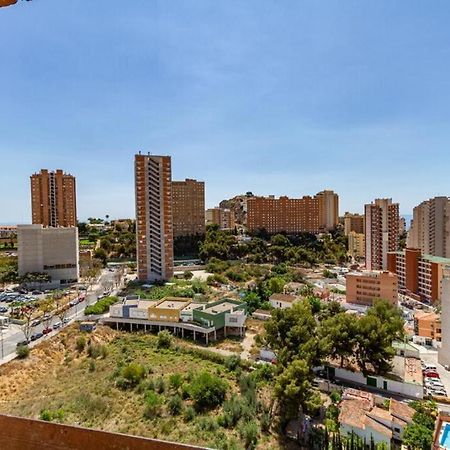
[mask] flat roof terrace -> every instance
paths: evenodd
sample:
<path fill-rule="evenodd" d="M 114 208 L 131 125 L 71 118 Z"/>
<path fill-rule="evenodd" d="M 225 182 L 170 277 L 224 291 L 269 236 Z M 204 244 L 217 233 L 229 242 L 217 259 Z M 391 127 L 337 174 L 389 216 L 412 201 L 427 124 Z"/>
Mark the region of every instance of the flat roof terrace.
<path fill-rule="evenodd" d="M 204 312 L 212 315 L 221 313 L 226 312 L 238 306 L 238 305 L 235 304 L 230 302 L 224 302 L 219 304 L 218 304 L 204 309 Z"/>
<path fill-rule="evenodd" d="M 168 297 L 166 298 L 165 298 L 159 303 L 155 306 L 158 309 L 168 309 L 179 310 L 183 309 L 188 306 L 191 302 L 191 301 L 184 298 Z"/>
<path fill-rule="evenodd" d="M 183 311 L 191 311 L 195 309 L 201 308 L 205 305 L 207 304 L 203 303 L 196 303 L 192 302 L 189 304 L 184 308 L 183 307 Z"/>

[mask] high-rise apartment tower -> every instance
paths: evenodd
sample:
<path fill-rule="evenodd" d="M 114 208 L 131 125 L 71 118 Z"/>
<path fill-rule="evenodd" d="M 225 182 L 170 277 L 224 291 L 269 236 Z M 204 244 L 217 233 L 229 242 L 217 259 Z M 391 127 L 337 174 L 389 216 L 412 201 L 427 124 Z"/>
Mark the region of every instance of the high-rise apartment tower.
<path fill-rule="evenodd" d="M 137 251 L 138 279 L 142 281 L 154 281 L 167 280 L 173 276 L 173 237 L 172 202 L 171 157 L 167 156 L 143 155 L 138 153 L 135 157 L 135 185 L 136 207 L 136 229 Z"/>
<path fill-rule="evenodd" d="M 31 188 L 32 224 L 41 224 L 45 227 L 73 227 L 77 225 L 76 201 L 76 188 L 75 177 L 60 170 L 52 171 L 44 169 L 30 176 Z"/>

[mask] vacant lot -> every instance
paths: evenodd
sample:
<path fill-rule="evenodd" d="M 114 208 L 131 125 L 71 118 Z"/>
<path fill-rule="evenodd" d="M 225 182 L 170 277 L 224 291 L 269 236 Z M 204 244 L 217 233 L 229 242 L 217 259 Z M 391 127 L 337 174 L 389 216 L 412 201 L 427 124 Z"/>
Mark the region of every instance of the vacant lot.
<path fill-rule="evenodd" d="M 157 336 L 116 332 L 108 327 L 101 327 L 92 335 L 80 333 L 74 325 L 56 337 L 33 349 L 29 358 L 22 361 L 16 360 L 0 368 L 0 411 L 25 417 L 40 418 L 89 427 L 226 449 L 241 449 L 247 446 L 255 434 L 258 440 L 257 448 L 281 448 L 275 436 L 267 432 L 268 412 L 270 401 L 270 384 L 263 380 L 254 388 L 248 386 L 249 374 L 234 361 L 203 350 L 192 349 L 181 342 L 173 342 L 171 348 L 158 348 Z M 226 383 L 226 399 L 242 403 L 237 414 L 235 405 L 229 408 L 227 417 L 222 406 L 202 408 L 194 402 L 193 386 L 198 375 L 205 372 Z M 130 365 L 144 370 L 128 384 L 125 383 Z"/>

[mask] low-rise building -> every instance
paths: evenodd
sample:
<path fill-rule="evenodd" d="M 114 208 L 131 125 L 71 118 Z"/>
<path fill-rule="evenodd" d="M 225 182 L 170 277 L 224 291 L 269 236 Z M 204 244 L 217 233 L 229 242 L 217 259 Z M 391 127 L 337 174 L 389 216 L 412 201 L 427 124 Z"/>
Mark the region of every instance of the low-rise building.
<path fill-rule="evenodd" d="M 440 314 L 419 310 L 414 311 L 414 335 L 413 339 L 415 343 L 429 346 L 438 347 L 441 341 L 441 319 Z"/>
<path fill-rule="evenodd" d="M 363 305 L 372 306 L 375 300 L 382 299 L 389 301 L 391 304 L 396 305 L 398 300 L 398 284 L 397 275 L 386 271 L 365 271 L 361 272 L 353 272 L 346 275 L 346 302 Z"/>
<path fill-rule="evenodd" d="M 29 273 L 47 273 L 51 278 L 50 284 L 56 286 L 78 282 L 79 274 L 79 261 L 78 228 L 72 227 L 45 228 L 39 224 L 33 225 L 19 225 L 17 229 L 18 231 L 18 266 L 19 276 L 23 276 Z"/>
<path fill-rule="evenodd" d="M 411 423 L 415 410 L 407 405 L 393 399 L 389 399 L 389 409 L 384 409 L 376 405 L 373 394 L 353 389 L 345 389 L 339 407 L 340 412 L 338 418 L 341 434 L 349 436 L 353 433 L 366 442 L 372 442 L 376 445 L 384 443 L 387 448 L 391 448 L 393 439 L 401 442 L 405 430 L 408 424 Z"/>
<path fill-rule="evenodd" d="M 411 296 L 423 301 L 434 302 L 441 300 L 441 283 L 444 267 L 450 264 L 450 259 L 428 255 L 423 255 L 420 249 L 408 248 L 402 251 L 392 252 L 388 253 L 388 270 L 398 275 L 398 287 L 400 292 Z"/>
<path fill-rule="evenodd" d="M 269 302 L 273 308 L 278 309 L 282 309 L 291 308 L 294 303 L 298 301 L 299 301 L 299 297 L 289 294 L 283 294 L 275 293 L 270 296 L 269 301 Z"/>
<path fill-rule="evenodd" d="M 166 297 L 159 302 L 149 308 L 148 312 L 148 316 L 149 320 L 161 321 L 166 322 L 180 322 L 181 316 L 181 311 L 185 308 L 191 303 L 191 299 L 172 297 Z"/>

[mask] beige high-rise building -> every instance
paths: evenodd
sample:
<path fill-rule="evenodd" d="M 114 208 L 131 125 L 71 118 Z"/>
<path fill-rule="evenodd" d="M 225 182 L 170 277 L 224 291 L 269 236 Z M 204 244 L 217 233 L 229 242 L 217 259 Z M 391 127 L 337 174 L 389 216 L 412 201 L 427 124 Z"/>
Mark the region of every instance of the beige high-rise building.
<path fill-rule="evenodd" d="M 135 184 L 136 206 L 136 229 L 137 253 L 138 279 L 142 281 L 156 281 L 167 280 L 173 276 L 173 237 L 172 202 L 171 157 L 167 156 L 143 155 L 138 153 L 135 157 Z"/>
<path fill-rule="evenodd" d="M 60 170 L 52 171 L 42 169 L 40 173 L 36 173 L 30 176 L 31 189 L 32 224 L 41 224 L 46 227 L 72 227 L 77 225 L 76 196 L 76 188 L 75 177 Z"/>
<path fill-rule="evenodd" d="M 191 179 L 187 179 L 184 181 L 172 181 L 172 202 L 173 224 L 173 233 L 174 237 L 194 235 L 205 233 L 205 183 Z"/>
<path fill-rule="evenodd" d="M 79 264 L 78 231 L 78 227 L 45 227 L 41 224 L 36 224 L 32 225 L 19 225 L 17 229 L 18 237 L 18 267 L 19 277 L 29 273 L 47 273 L 51 278 L 51 285 L 62 285 L 78 281 L 79 273 Z"/>
<path fill-rule="evenodd" d="M 366 268 L 369 270 L 386 270 L 388 265 L 387 262 L 387 256 L 388 252 L 396 251 L 398 247 L 399 237 L 398 229 L 399 229 L 399 203 L 392 203 L 392 199 L 376 199 L 373 203 L 365 205 L 365 256 Z"/>
<path fill-rule="evenodd" d="M 234 211 L 226 208 L 215 207 L 210 209 L 206 210 L 206 224 L 209 225 L 213 224 L 217 224 L 221 230 L 227 230 L 234 229 L 235 225 L 236 225 Z"/>
<path fill-rule="evenodd" d="M 364 258 L 365 254 L 365 235 L 362 233 L 356 233 L 355 231 L 351 231 L 348 235 L 348 254 L 352 257 L 356 259 L 360 259 Z"/>
<path fill-rule="evenodd" d="M 364 231 L 365 220 L 364 215 L 358 214 L 353 214 L 346 212 L 344 216 L 344 232 L 345 236 L 348 236 L 350 232 L 354 232 L 358 234 L 363 234 L 365 230 Z"/>
<path fill-rule="evenodd" d="M 351 303 L 369 306 L 373 305 L 374 301 L 381 299 L 386 300 L 393 305 L 397 305 L 398 295 L 398 280 L 397 275 L 386 271 L 366 271 L 359 273 L 349 273 L 346 277 L 346 302 Z"/>
<path fill-rule="evenodd" d="M 450 322 L 450 265 L 444 268 L 443 278 L 441 284 L 441 324 L 443 324 L 441 331 L 441 347 L 438 353 L 438 362 L 442 365 L 450 365 L 450 328 L 448 325 Z"/>
<path fill-rule="evenodd" d="M 319 226 L 321 230 L 325 231 L 329 231 L 334 230 L 337 226 L 339 222 L 339 199 L 338 194 L 331 190 L 324 190 L 315 195 L 318 200 L 319 206 Z"/>
<path fill-rule="evenodd" d="M 411 227 L 408 233 L 407 246 L 411 248 L 417 248 L 423 251 L 422 253 L 440 257 L 450 258 L 450 199 L 447 197 L 435 197 L 422 203 L 414 208 Z"/>

